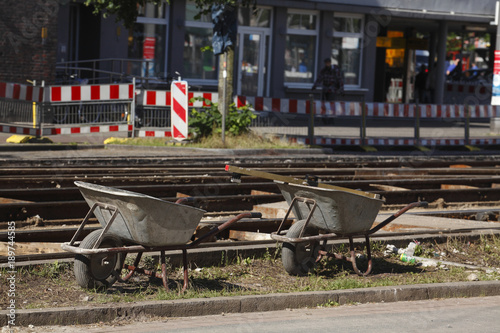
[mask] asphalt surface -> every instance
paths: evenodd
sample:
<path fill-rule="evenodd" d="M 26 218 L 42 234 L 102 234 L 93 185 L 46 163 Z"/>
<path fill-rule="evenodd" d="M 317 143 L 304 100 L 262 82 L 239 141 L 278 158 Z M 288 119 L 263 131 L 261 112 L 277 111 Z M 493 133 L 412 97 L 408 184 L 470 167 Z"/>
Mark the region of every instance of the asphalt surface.
<path fill-rule="evenodd" d="M 54 333 L 71 332 L 75 330 L 96 333 L 110 332 L 133 333 L 174 332 L 178 333 L 187 332 L 195 333 L 200 332 L 206 333 L 233 332 L 271 332 L 368 332 L 444 332 L 448 331 L 458 333 L 480 332 L 491 333 L 500 331 L 500 321 L 498 314 L 500 307 L 500 296 L 456 298 L 434 300 L 406 301 L 395 303 L 377 303 L 355 304 L 331 307 L 323 307 L 237 314 L 233 313 L 196 317 L 171 318 L 148 320 L 140 320 L 112 325 L 99 324 L 74 327 L 36 327 L 37 332 L 50 332 Z"/>
<path fill-rule="evenodd" d="M 451 283 L 365 288 L 346 290 L 259 295 L 177 300 L 171 301 L 153 301 L 122 304 L 108 304 L 100 306 L 86 307 L 72 307 L 44 309 L 16 310 L 15 315 L 16 326 L 36 327 L 50 325 L 77 325 L 124 320 L 142 320 L 149 317 L 171 318 L 216 315 L 232 313 L 252 313 L 283 310 L 289 309 L 314 308 L 320 305 L 329 304 L 347 305 L 348 304 L 385 303 L 450 298 L 496 296 L 500 295 L 500 281 L 478 281 L 470 283 Z M 7 311 L 3 310 L 0 313 L 0 326 L 7 326 Z"/>

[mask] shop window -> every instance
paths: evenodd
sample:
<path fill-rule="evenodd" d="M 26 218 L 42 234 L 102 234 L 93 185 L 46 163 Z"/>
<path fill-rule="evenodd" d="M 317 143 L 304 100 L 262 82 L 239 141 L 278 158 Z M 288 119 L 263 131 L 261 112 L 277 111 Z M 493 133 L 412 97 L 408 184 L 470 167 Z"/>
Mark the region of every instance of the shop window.
<path fill-rule="evenodd" d="M 195 5 L 194 1 L 188 1 L 186 5 L 186 23 L 184 45 L 183 55 L 184 67 L 182 75 L 189 79 L 216 80 L 218 76 L 217 58 L 213 54 L 211 49 L 212 43 L 213 30 L 211 16 L 208 14 L 202 15 L 197 21 L 195 18 L 199 12 Z"/>
<path fill-rule="evenodd" d="M 155 5 L 153 4 L 146 4 L 145 6 L 141 6 L 138 11 L 139 15 L 132 29 L 129 30 L 128 49 L 128 58 L 142 61 L 131 61 L 128 65 L 128 73 L 138 76 L 166 78 L 165 68 L 166 64 L 165 56 L 167 43 L 166 36 L 167 27 L 166 14 L 167 7 L 162 4 Z"/>
<path fill-rule="evenodd" d="M 363 16 L 353 14 L 335 13 L 334 16 L 334 27 L 332 45 L 332 64 L 339 65 L 344 74 L 344 81 L 345 85 L 359 86 L 360 82 L 363 36 Z"/>
<path fill-rule="evenodd" d="M 285 83 L 298 84 L 313 83 L 313 73 L 316 65 L 315 61 L 316 57 L 318 26 L 316 13 L 301 13 L 289 12 L 287 19 L 287 30 L 285 56 Z"/>
<path fill-rule="evenodd" d="M 212 28 L 186 27 L 185 33 L 184 50 L 184 70 L 182 74 L 187 77 L 193 79 L 217 79 L 217 73 L 216 58 L 210 49 L 203 49 L 207 46 L 211 46 L 212 42 Z"/>
<path fill-rule="evenodd" d="M 260 8 L 254 9 L 250 7 L 240 7 L 238 13 L 238 25 L 243 26 L 257 27 L 264 28 L 269 28 L 271 20 L 271 9 L 265 8 Z"/>

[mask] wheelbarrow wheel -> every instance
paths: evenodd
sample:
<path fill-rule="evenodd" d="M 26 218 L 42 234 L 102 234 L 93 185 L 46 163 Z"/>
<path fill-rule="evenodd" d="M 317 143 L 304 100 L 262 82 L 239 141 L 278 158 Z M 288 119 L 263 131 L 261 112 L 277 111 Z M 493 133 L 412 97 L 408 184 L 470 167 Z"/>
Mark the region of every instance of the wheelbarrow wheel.
<path fill-rule="evenodd" d="M 79 254 L 75 255 L 74 270 L 75 278 L 81 287 L 89 289 L 106 289 L 113 285 L 119 277 L 125 258 L 125 254 L 121 253 L 106 253 L 102 254 L 85 255 Z M 94 246 L 103 230 L 95 230 L 85 237 L 80 244 L 79 248 L 90 249 Z M 111 234 L 106 234 L 98 248 L 109 248 L 118 247 L 122 245 L 121 239 Z"/>
<path fill-rule="evenodd" d="M 282 262 L 285 269 L 290 275 L 305 275 L 316 266 L 316 260 L 318 256 L 318 252 L 320 247 L 319 242 L 315 241 L 308 242 L 304 242 L 294 243 L 284 242 L 282 252 Z M 291 226 L 286 235 L 289 238 L 298 238 L 307 220 L 299 220 Z M 302 237 L 310 236 L 319 234 L 313 226 L 307 226 Z"/>

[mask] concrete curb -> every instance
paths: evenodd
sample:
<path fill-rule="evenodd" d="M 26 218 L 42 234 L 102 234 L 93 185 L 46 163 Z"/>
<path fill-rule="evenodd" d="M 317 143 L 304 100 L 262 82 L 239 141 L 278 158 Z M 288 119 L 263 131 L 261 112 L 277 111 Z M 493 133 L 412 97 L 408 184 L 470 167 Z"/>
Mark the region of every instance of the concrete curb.
<path fill-rule="evenodd" d="M 411 285 L 326 291 L 227 297 L 220 297 L 205 299 L 194 299 L 166 301 L 152 301 L 128 304 L 117 304 L 89 307 L 74 307 L 22 310 L 15 310 L 16 325 L 23 326 L 29 326 L 89 324 L 99 322 L 109 322 L 119 318 L 134 318 L 146 316 L 165 317 L 179 317 L 213 315 L 224 313 L 239 313 L 263 311 L 272 311 L 296 308 L 315 307 L 332 302 L 340 304 L 380 302 L 392 302 L 463 297 L 479 297 L 500 295 L 500 281 L 482 281 L 478 282 L 469 282 Z M 7 326 L 8 311 L 0 311 L 0 326 Z"/>
<path fill-rule="evenodd" d="M 105 145 L 91 144 L 57 144 L 59 143 L 41 144 L 28 143 L 24 144 L 0 144 L 0 152 L 12 152 L 35 151 L 68 151 L 72 150 L 93 149 L 104 149 Z"/>

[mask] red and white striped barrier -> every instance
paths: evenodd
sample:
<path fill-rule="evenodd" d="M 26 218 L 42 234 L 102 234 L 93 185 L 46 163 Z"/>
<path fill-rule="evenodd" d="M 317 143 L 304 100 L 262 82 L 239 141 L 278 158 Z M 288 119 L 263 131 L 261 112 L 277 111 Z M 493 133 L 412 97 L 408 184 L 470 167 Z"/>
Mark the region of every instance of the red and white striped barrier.
<path fill-rule="evenodd" d="M 171 85 L 171 129 L 173 138 L 180 141 L 188 138 L 188 93 L 188 83 L 185 81 L 174 81 Z"/>
<path fill-rule="evenodd" d="M 110 125 L 80 126 L 68 127 L 48 128 L 44 128 L 42 132 L 43 135 L 57 135 L 80 134 L 107 133 L 116 132 L 124 132 L 133 130 L 133 126 L 128 124 L 121 125 Z"/>
<path fill-rule="evenodd" d="M 310 101 L 308 100 L 285 99 L 261 97 L 236 96 L 236 105 L 238 108 L 248 104 L 252 105 L 255 111 L 282 112 L 280 113 L 308 114 L 310 109 Z"/>
<path fill-rule="evenodd" d="M 40 130 L 35 128 L 23 127 L 4 125 L 0 125 L 0 132 L 2 133 L 6 133 L 24 135 L 38 136 L 40 134 Z"/>
<path fill-rule="evenodd" d="M 172 135 L 171 131 L 167 130 L 138 130 L 137 133 L 137 137 L 160 137 L 158 138 L 172 137 Z"/>
<path fill-rule="evenodd" d="M 0 98 L 22 101 L 35 102 L 43 102 L 43 94 L 44 88 L 35 86 L 11 83 L 0 82 Z"/>
<path fill-rule="evenodd" d="M 287 113 L 294 114 L 310 114 L 310 102 L 307 100 L 285 99 L 258 97 L 237 96 L 236 99 L 237 108 L 248 104 L 252 105 L 255 111 L 261 111 Z M 371 117 L 407 117 L 412 118 L 416 116 L 416 104 L 371 103 L 370 103 L 365 103 L 366 109 L 366 116 Z M 328 102 L 314 101 L 314 110 L 317 115 L 332 116 L 362 116 L 362 102 Z M 466 117 L 465 105 L 449 105 L 419 104 L 418 108 L 421 118 L 462 118 Z M 500 117 L 500 106 L 484 105 L 471 105 L 469 108 L 470 118 L 481 118 Z"/>
<path fill-rule="evenodd" d="M 455 104 L 464 104 L 466 103 L 471 104 L 475 103 L 486 104 L 491 104 L 492 89 L 492 85 L 487 83 L 461 83 L 457 82 L 455 83 L 446 83 L 444 93 L 443 99 L 444 103 Z"/>
<path fill-rule="evenodd" d="M 51 86 L 48 90 L 48 96 L 45 100 L 51 103 L 85 102 L 100 101 L 132 100 L 134 97 L 134 84 L 104 84 L 102 85 L 86 85 L 64 86 Z"/>
<path fill-rule="evenodd" d="M 171 107 L 171 92 L 169 91 L 145 90 L 142 98 L 138 99 L 138 105 L 161 107 Z M 188 92 L 188 102 L 190 107 L 198 107 L 207 106 L 207 103 L 205 103 L 205 99 L 213 103 L 218 103 L 218 93 L 192 92 Z M 190 102 L 192 98 L 200 97 L 204 99 L 203 101 L 198 101 Z"/>

